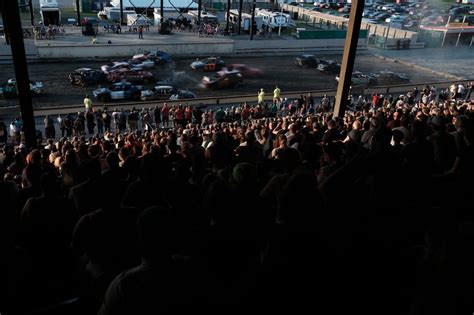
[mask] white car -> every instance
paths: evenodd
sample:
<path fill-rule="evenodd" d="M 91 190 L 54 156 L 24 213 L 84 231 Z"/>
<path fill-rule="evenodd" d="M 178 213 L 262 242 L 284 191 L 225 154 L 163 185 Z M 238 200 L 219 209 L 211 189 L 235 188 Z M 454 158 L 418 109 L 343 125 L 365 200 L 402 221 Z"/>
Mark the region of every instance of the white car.
<path fill-rule="evenodd" d="M 386 19 L 385 20 L 386 23 L 403 23 L 406 19 L 407 18 L 403 15 L 395 14 L 390 17 Z"/>
<path fill-rule="evenodd" d="M 104 65 L 101 66 L 101 70 L 106 74 L 110 72 L 111 71 L 116 70 L 122 68 L 130 68 L 130 64 L 128 62 L 124 61 L 119 61 L 121 62 L 112 62 L 108 64 Z"/>
<path fill-rule="evenodd" d="M 128 61 L 129 65 L 134 69 L 139 70 L 151 69 L 155 67 L 155 62 L 151 60 L 149 60 L 145 58 L 133 58 Z"/>

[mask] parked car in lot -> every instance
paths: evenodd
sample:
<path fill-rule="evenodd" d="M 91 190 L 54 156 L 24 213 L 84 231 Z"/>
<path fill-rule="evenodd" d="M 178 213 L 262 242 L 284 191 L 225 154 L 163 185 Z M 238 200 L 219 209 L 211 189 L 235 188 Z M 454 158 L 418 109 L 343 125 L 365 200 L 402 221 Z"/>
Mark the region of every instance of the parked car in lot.
<path fill-rule="evenodd" d="M 117 62 L 112 62 L 108 64 L 104 65 L 101 66 L 101 70 L 106 74 L 110 72 L 111 71 L 116 70 L 122 68 L 130 68 L 130 64 L 128 62 L 124 61 L 119 61 Z"/>
<path fill-rule="evenodd" d="M 109 72 L 107 75 L 107 81 L 112 82 L 119 82 L 124 80 L 133 83 L 148 83 L 154 81 L 155 79 L 152 73 L 148 71 L 144 71 L 132 69 L 122 68 L 117 70 Z"/>
<path fill-rule="evenodd" d="M 203 76 L 202 82 L 204 86 L 210 89 L 218 89 L 231 88 L 235 86 L 239 83 L 243 82 L 243 77 L 240 71 L 232 70 L 234 71 L 230 71 L 217 73 L 213 76 Z"/>
<path fill-rule="evenodd" d="M 410 79 L 407 76 L 385 70 L 371 75 L 373 79 L 373 83 L 371 84 L 378 85 L 391 85 L 402 84 L 406 84 L 410 83 Z"/>
<path fill-rule="evenodd" d="M 128 99 L 139 99 L 141 95 L 141 91 L 144 90 L 142 86 L 133 85 L 129 82 L 122 82 L 113 84 L 110 88 L 100 88 L 93 91 L 94 97 L 101 101 L 106 102 L 113 100 Z"/>
<path fill-rule="evenodd" d="M 339 74 L 341 67 L 342 66 L 338 63 L 334 61 L 328 60 L 330 61 L 324 60 L 320 60 L 320 62 L 317 67 L 317 71 L 318 69 L 319 71 L 331 74 Z"/>
<path fill-rule="evenodd" d="M 151 69 L 155 67 L 155 62 L 151 60 L 144 58 L 146 57 L 142 57 L 140 58 L 133 58 L 129 60 L 128 59 L 128 63 L 133 69 L 142 70 Z"/>
<path fill-rule="evenodd" d="M 225 62 L 219 57 L 210 57 L 199 60 L 199 59 L 191 63 L 190 67 L 194 70 L 207 71 L 216 71 L 220 70 L 225 66 Z"/>
<path fill-rule="evenodd" d="M 9 80 L 1 85 L 0 86 L 0 97 L 3 98 L 13 98 L 18 97 L 18 92 L 16 79 L 7 79 Z M 42 82 L 34 81 L 30 81 L 30 89 L 32 96 L 38 95 L 42 93 L 43 89 L 43 84 Z"/>
<path fill-rule="evenodd" d="M 69 79 L 71 84 L 85 86 L 103 81 L 105 79 L 105 75 L 102 71 L 96 70 L 89 68 L 80 68 L 73 71 L 69 74 Z"/>
<path fill-rule="evenodd" d="M 262 77 L 263 75 L 263 71 L 257 68 L 248 66 L 249 65 L 241 64 L 231 64 L 226 67 L 228 72 L 229 71 L 236 70 L 241 72 L 242 76 L 245 78 L 255 78 Z"/>
<path fill-rule="evenodd" d="M 315 67 L 319 64 L 320 60 L 315 55 L 309 54 L 302 54 L 304 55 L 297 56 L 295 60 L 295 64 L 300 67 L 304 67 L 309 68 Z"/>
<path fill-rule="evenodd" d="M 152 61 L 157 65 L 161 65 L 166 64 L 172 62 L 172 57 L 168 53 L 161 51 L 150 51 L 142 54 L 138 54 L 133 56 L 132 59 L 141 58 L 145 58 Z"/>
<path fill-rule="evenodd" d="M 172 100 L 191 99 L 195 99 L 196 97 L 196 95 L 190 91 L 188 90 L 179 90 L 178 93 L 172 95 L 169 99 Z"/>
<path fill-rule="evenodd" d="M 374 82 L 374 80 L 371 75 L 365 74 L 361 72 L 357 71 L 353 71 L 351 81 L 351 85 L 355 85 L 353 86 L 359 85 L 363 85 L 367 86 L 368 85 L 372 85 Z M 335 78 L 336 81 L 339 82 L 339 73 Z"/>
<path fill-rule="evenodd" d="M 170 85 L 159 85 L 152 88 L 152 89 L 141 91 L 141 100 L 145 101 L 154 100 L 161 100 L 168 99 L 173 95 L 178 93 L 179 91 L 174 86 Z"/>

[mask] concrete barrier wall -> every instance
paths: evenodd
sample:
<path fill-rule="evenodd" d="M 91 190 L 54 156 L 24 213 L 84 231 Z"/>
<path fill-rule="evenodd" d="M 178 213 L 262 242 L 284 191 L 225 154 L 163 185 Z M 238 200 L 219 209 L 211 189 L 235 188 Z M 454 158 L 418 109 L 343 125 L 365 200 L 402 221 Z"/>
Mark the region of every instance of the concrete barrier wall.
<path fill-rule="evenodd" d="M 270 52 L 273 50 L 276 52 L 293 51 L 302 51 L 300 52 L 308 51 L 329 50 L 342 51 L 345 44 L 345 39 L 306 39 L 302 40 L 279 40 L 259 41 L 255 41 L 252 45 L 251 49 L 255 50 L 256 52 L 264 50 Z M 245 51 L 250 49 L 245 41 L 235 41 L 235 52 Z M 368 49 L 368 44 L 367 39 L 361 38 L 358 42 L 358 49 Z"/>
<path fill-rule="evenodd" d="M 79 58 L 102 57 L 106 58 L 113 57 L 127 57 L 144 52 L 158 49 L 169 53 L 175 56 L 196 56 L 214 54 L 232 54 L 234 51 L 234 41 L 221 41 L 217 43 L 208 42 L 196 43 L 162 43 L 154 45 L 150 44 L 136 45 L 97 44 L 93 45 L 72 45 L 56 46 L 38 45 L 37 48 L 39 58 Z"/>

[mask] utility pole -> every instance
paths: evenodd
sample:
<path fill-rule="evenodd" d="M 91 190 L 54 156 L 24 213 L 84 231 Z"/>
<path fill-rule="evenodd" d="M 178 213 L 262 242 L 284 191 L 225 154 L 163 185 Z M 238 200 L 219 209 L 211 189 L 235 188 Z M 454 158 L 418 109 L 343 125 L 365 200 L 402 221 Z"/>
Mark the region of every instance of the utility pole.
<path fill-rule="evenodd" d="M 281 23 L 279 23 L 278 36 L 282 35 L 281 34 Z M 279 13 L 283 14 L 283 4 L 280 4 L 281 8 L 281 12 Z"/>
<path fill-rule="evenodd" d="M 124 25 L 124 21 L 123 8 L 123 0 L 120 0 L 120 25 Z"/>
<path fill-rule="evenodd" d="M 30 15 L 31 25 L 33 26 L 35 25 L 34 20 L 34 14 L 33 9 L 32 0 L 29 0 L 29 5 L 28 3 Z"/>
<path fill-rule="evenodd" d="M 255 16 L 256 4 L 256 0 L 253 0 L 252 7 L 251 23 L 250 28 L 250 40 L 253 40 L 253 36 L 255 31 L 254 27 L 255 21 Z"/>
<path fill-rule="evenodd" d="M 343 117 L 345 112 L 345 108 L 347 104 L 351 82 L 353 67 L 355 59 L 362 17 L 362 14 L 364 6 L 364 0 L 352 0 L 352 5 L 349 20 L 345 44 L 341 65 L 340 78 L 338 85 L 334 110 L 334 116 Z"/>
<path fill-rule="evenodd" d="M 23 127 L 27 149 L 31 149 L 37 146 L 36 131 L 31 95 L 26 56 L 23 38 L 23 34 L 19 11 L 18 5 L 18 1 L 2 1 L 3 5 L 2 11 L 4 20 L 4 24 L 8 25 L 8 31 L 10 36 L 11 50 L 13 60 L 19 98 L 20 109 L 23 122 Z"/>
<path fill-rule="evenodd" d="M 227 0 L 227 9 L 226 24 L 225 33 L 228 34 L 229 34 L 229 28 L 230 14 L 231 4 L 231 0 Z"/>
<path fill-rule="evenodd" d="M 201 22 L 201 16 L 202 4 L 202 0 L 198 0 L 198 21 L 200 25 Z"/>
<path fill-rule="evenodd" d="M 454 47 L 458 47 L 462 32 L 464 31 L 464 27 L 465 21 L 467 16 L 465 15 L 462 22 L 463 25 L 460 31 L 459 32 L 458 37 L 456 42 L 456 46 Z"/>
<path fill-rule="evenodd" d="M 6 43 L 6 45 L 10 45 L 9 30 L 8 25 L 6 19 L 6 15 L 5 8 L 4 10 L 2 5 L 2 20 L 4 24 L 4 35 Z"/>
<path fill-rule="evenodd" d="M 81 23 L 80 18 L 81 20 L 80 13 L 80 5 L 79 0 L 76 0 L 76 8 L 77 22 L 77 26 L 81 26 Z"/>
<path fill-rule="evenodd" d="M 238 23 L 238 30 L 237 34 L 240 35 L 241 33 L 241 26 L 242 12 L 243 4 L 243 0 L 240 0 L 239 2 L 239 6 Z"/>
<path fill-rule="evenodd" d="M 161 0 L 160 3 L 160 12 L 162 23 L 164 20 L 164 0 Z"/>

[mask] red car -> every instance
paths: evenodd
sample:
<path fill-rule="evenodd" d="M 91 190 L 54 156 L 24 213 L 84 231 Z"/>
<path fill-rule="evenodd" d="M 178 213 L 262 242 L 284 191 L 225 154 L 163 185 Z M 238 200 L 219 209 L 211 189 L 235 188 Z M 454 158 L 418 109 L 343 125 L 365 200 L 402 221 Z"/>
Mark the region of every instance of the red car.
<path fill-rule="evenodd" d="M 152 73 L 147 71 L 124 69 L 120 69 L 110 72 L 107 76 L 107 80 L 110 82 L 120 82 L 124 80 L 134 83 L 146 83 L 154 81 L 155 79 Z"/>
<path fill-rule="evenodd" d="M 235 70 L 240 71 L 240 72 L 244 78 L 255 78 L 262 77 L 263 75 L 263 71 L 257 68 L 251 67 L 247 65 L 243 64 L 230 64 L 227 68 L 229 72 Z"/>

